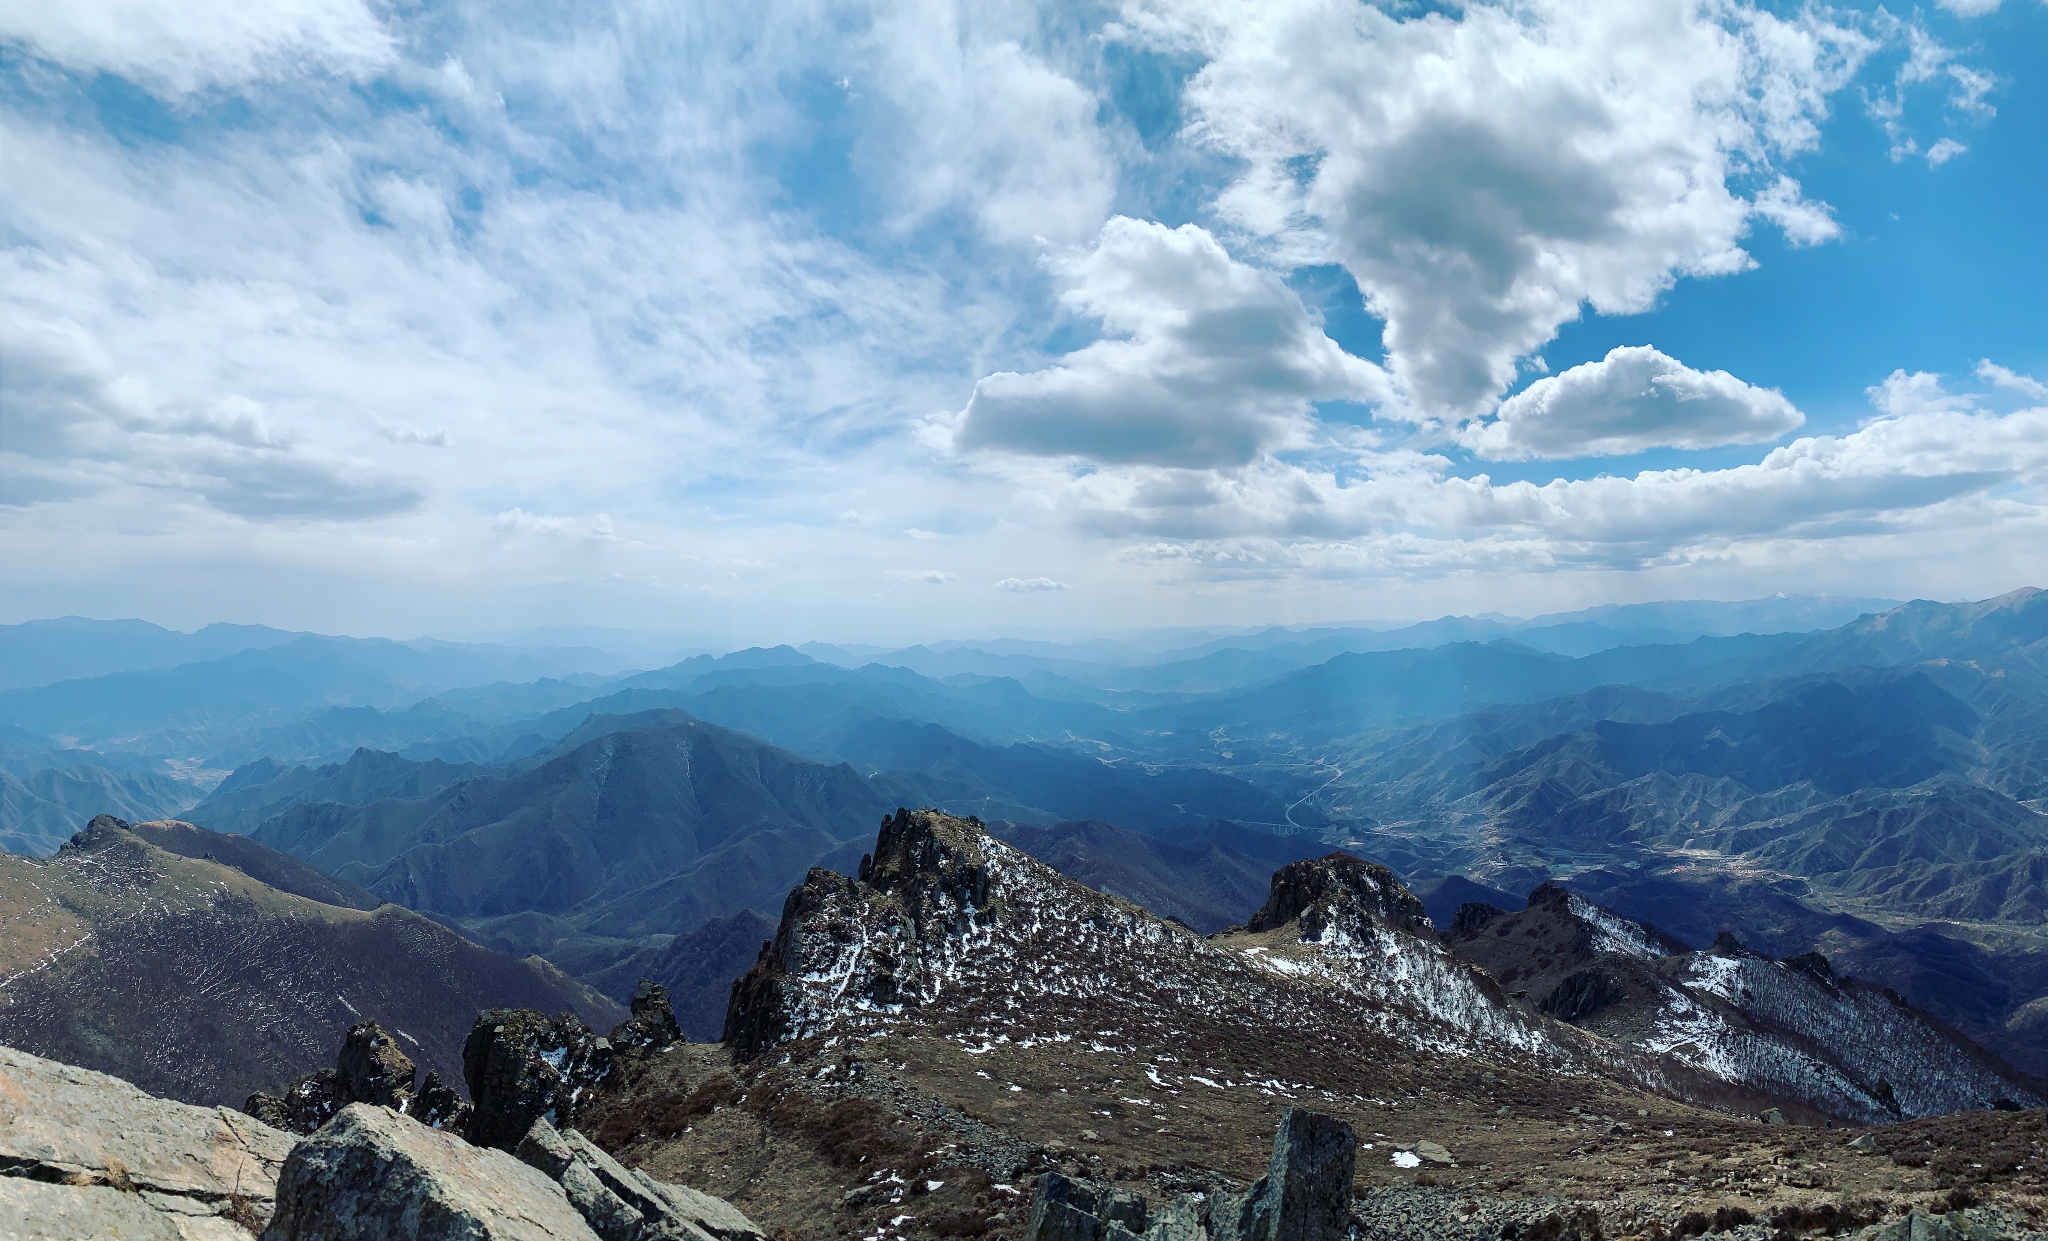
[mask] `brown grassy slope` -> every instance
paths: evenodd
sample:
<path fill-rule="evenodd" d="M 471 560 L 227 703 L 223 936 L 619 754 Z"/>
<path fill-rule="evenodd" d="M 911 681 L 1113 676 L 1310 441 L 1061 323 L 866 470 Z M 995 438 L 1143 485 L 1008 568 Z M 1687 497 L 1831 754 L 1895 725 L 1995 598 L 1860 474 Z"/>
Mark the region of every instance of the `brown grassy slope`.
<path fill-rule="evenodd" d="M 239 1106 L 251 1091 L 276 1089 L 307 1068 L 331 1063 L 349 1025 L 368 1017 L 401 1034 L 407 1053 L 451 1082 L 461 1082 L 461 1045 L 479 1008 L 525 1005 L 554 1013 L 571 1008 L 600 1028 L 624 1016 L 617 1006 L 535 958 L 524 961 L 480 947 L 426 919 L 390 904 L 371 911 L 339 907 L 278 891 L 230 865 L 165 852 L 131 831 L 90 830 L 49 860 L 0 856 L 0 1044 L 119 1076 L 153 1093 L 194 1103 Z"/>

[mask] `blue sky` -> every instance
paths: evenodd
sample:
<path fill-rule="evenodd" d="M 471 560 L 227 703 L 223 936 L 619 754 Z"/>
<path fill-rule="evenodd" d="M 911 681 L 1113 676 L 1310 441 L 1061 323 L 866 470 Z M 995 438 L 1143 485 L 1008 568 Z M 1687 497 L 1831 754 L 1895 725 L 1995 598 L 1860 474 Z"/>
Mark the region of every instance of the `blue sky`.
<path fill-rule="evenodd" d="M 716 637 L 903 641 L 983 628 L 1285 622 L 1810 591 L 1961 599 L 2039 583 L 2048 467 L 2048 105 L 2042 0 L 1957 0 L 1923 9 L 1698 3 L 1440 5 L 1160 0 L 1090 5 L 793 2 L 741 6 L 88 0 L 0 10 L 0 586 L 7 621 L 70 612 L 194 625 L 218 618 L 385 634 L 590 622 Z"/>

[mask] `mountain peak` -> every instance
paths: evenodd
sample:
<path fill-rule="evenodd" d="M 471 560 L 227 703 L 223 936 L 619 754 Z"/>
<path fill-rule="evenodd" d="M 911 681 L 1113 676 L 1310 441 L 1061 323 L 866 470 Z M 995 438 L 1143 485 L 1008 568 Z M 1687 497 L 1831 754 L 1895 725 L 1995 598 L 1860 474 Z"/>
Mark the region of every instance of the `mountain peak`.
<path fill-rule="evenodd" d="M 1388 868 L 1338 850 L 1322 857 L 1290 863 L 1274 873 L 1270 898 L 1247 924 L 1247 930 L 1261 933 L 1300 919 L 1305 939 L 1315 939 L 1343 910 L 1360 910 L 1392 927 L 1411 932 L 1433 929 L 1421 902 L 1402 886 Z"/>

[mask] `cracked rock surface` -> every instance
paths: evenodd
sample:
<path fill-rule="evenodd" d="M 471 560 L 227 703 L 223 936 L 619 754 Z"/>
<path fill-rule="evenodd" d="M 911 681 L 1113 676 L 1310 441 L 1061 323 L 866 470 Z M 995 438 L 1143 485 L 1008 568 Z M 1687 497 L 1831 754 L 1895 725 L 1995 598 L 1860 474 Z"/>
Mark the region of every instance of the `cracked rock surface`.
<path fill-rule="evenodd" d="M 180 1238 L 189 1241 L 245 1241 L 271 1214 L 276 1183 L 295 1138 L 231 1109 L 198 1107 L 157 1098 L 119 1079 L 0 1047 L 0 1236 L 25 1239 L 93 1237 Z"/>

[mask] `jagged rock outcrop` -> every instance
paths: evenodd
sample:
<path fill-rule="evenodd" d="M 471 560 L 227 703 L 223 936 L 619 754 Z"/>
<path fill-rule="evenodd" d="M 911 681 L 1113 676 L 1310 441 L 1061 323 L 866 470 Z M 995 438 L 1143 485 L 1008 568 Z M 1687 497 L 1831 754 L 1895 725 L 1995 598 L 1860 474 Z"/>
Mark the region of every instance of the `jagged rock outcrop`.
<path fill-rule="evenodd" d="M 461 1128 L 468 1120 L 469 1106 L 438 1074 L 430 1071 L 416 1089 L 417 1066 L 377 1021 L 365 1020 L 351 1027 L 345 1035 L 335 1069 L 320 1069 L 297 1078 L 281 1097 L 260 1093 L 250 1096 L 243 1111 L 276 1127 L 302 1134 L 311 1134 L 351 1103 L 366 1103 L 397 1110 L 435 1128 Z"/>
<path fill-rule="evenodd" d="M 1612 971 L 1598 967 L 1579 971 L 1565 978 L 1540 1004 L 1541 1011 L 1562 1021 L 1576 1022 L 1602 1009 L 1628 999 L 1628 991 L 1624 983 Z"/>
<path fill-rule="evenodd" d="M 610 1040 L 615 1049 L 662 1048 L 681 1040 L 683 1035 L 667 988 L 643 977 L 637 985 L 631 998 L 629 1019 L 613 1030 Z"/>
<path fill-rule="evenodd" d="M 385 1241 L 396 1236 L 428 1241 L 597 1241 L 597 1235 L 554 1181 L 504 1152 L 473 1145 L 452 1134 L 428 1128 L 395 1111 L 361 1103 L 348 1105 L 330 1122 L 291 1150 L 277 1182 L 275 1211 L 260 1241 Z"/>
<path fill-rule="evenodd" d="M 1394 929 L 1421 933 L 1433 929 L 1421 902 L 1402 885 L 1387 867 L 1338 851 L 1319 858 L 1292 863 L 1275 872 L 1268 900 L 1246 925 L 1248 932 L 1267 931 L 1300 919 L 1306 939 L 1318 937 L 1338 912 L 1366 911 Z"/>
<path fill-rule="evenodd" d="M 963 935 L 994 917 L 990 850 L 999 849 L 1020 857 L 985 832 L 977 819 L 960 820 L 936 812 L 899 810 L 881 823 L 875 852 L 862 857 L 857 880 L 815 867 L 787 898 L 775 940 L 765 947 L 755 965 L 735 982 L 723 1039 L 745 1060 L 793 1033 L 789 1015 L 799 1001 L 784 984 L 803 970 L 802 961 L 860 937 L 859 923 L 878 923 L 885 938 L 863 937 L 866 970 L 857 998 L 882 1008 L 903 1003 L 919 993 L 931 964 L 918 947 Z"/>
<path fill-rule="evenodd" d="M 1184 1195 L 1154 1213 L 1144 1198 L 1133 1192 L 1053 1173 L 1042 1176 L 1032 1199 L 1024 1241 L 1244 1241 L 1340 1241 L 1349 1233 L 1357 1141 L 1350 1125 L 1330 1117 L 1291 1107 L 1284 1112 L 1276 1132 L 1267 1173 L 1242 1194 L 1220 1189 L 1199 1195 Z"/>
<path fill-rule="evenodd" d="M 34 1241 L 102 1237 L 173 1241 L 195 1238 L 246 1239 L 271 1216 L 275 1184 L 292 1146 L 292 1136 L 228 1109 L 196 1107 L 154 1097 L 119 1079 L 0 1047 L 0 1209 L 0 1236 Z"/>
<path fill-rule="evenodd" d="M 491 1009 L 479 1014 L 463 1051 L 464 1073 L 473 1107 L 465 1131 L 472 1143 L 511 1152 L 539 1118 L 564 1127 L 570 1126 L 593 1088 L 610 1074 L 613 1048 L 609 1040 L 595 1034 L 571 1013 L 552 1018 L 526 1009 Z"/>
<path fill-rule="evenodd" d="M 1267 1173 L 1247 1191 L 1239 1235 L 1245 1241 L 1338 1241 L 1347 1233 L 1357 1142 L 1351 1125 L 1327 1116 L 1291 1107 L 1283 1113 L 1275 1138 Z"/>
<path fill-rule="evenodd" d="M 559 1183 L 570 1202 L 604 1241 L 765 1241 L 762 1230 L 729 1203 L 688 1188 L 655 1180 L 640 1170 L 628 1170 L 574 1129 L 558 1132 L 545 1118 L 536 1120 L 515 1151 L 516 1157 Z"/>

